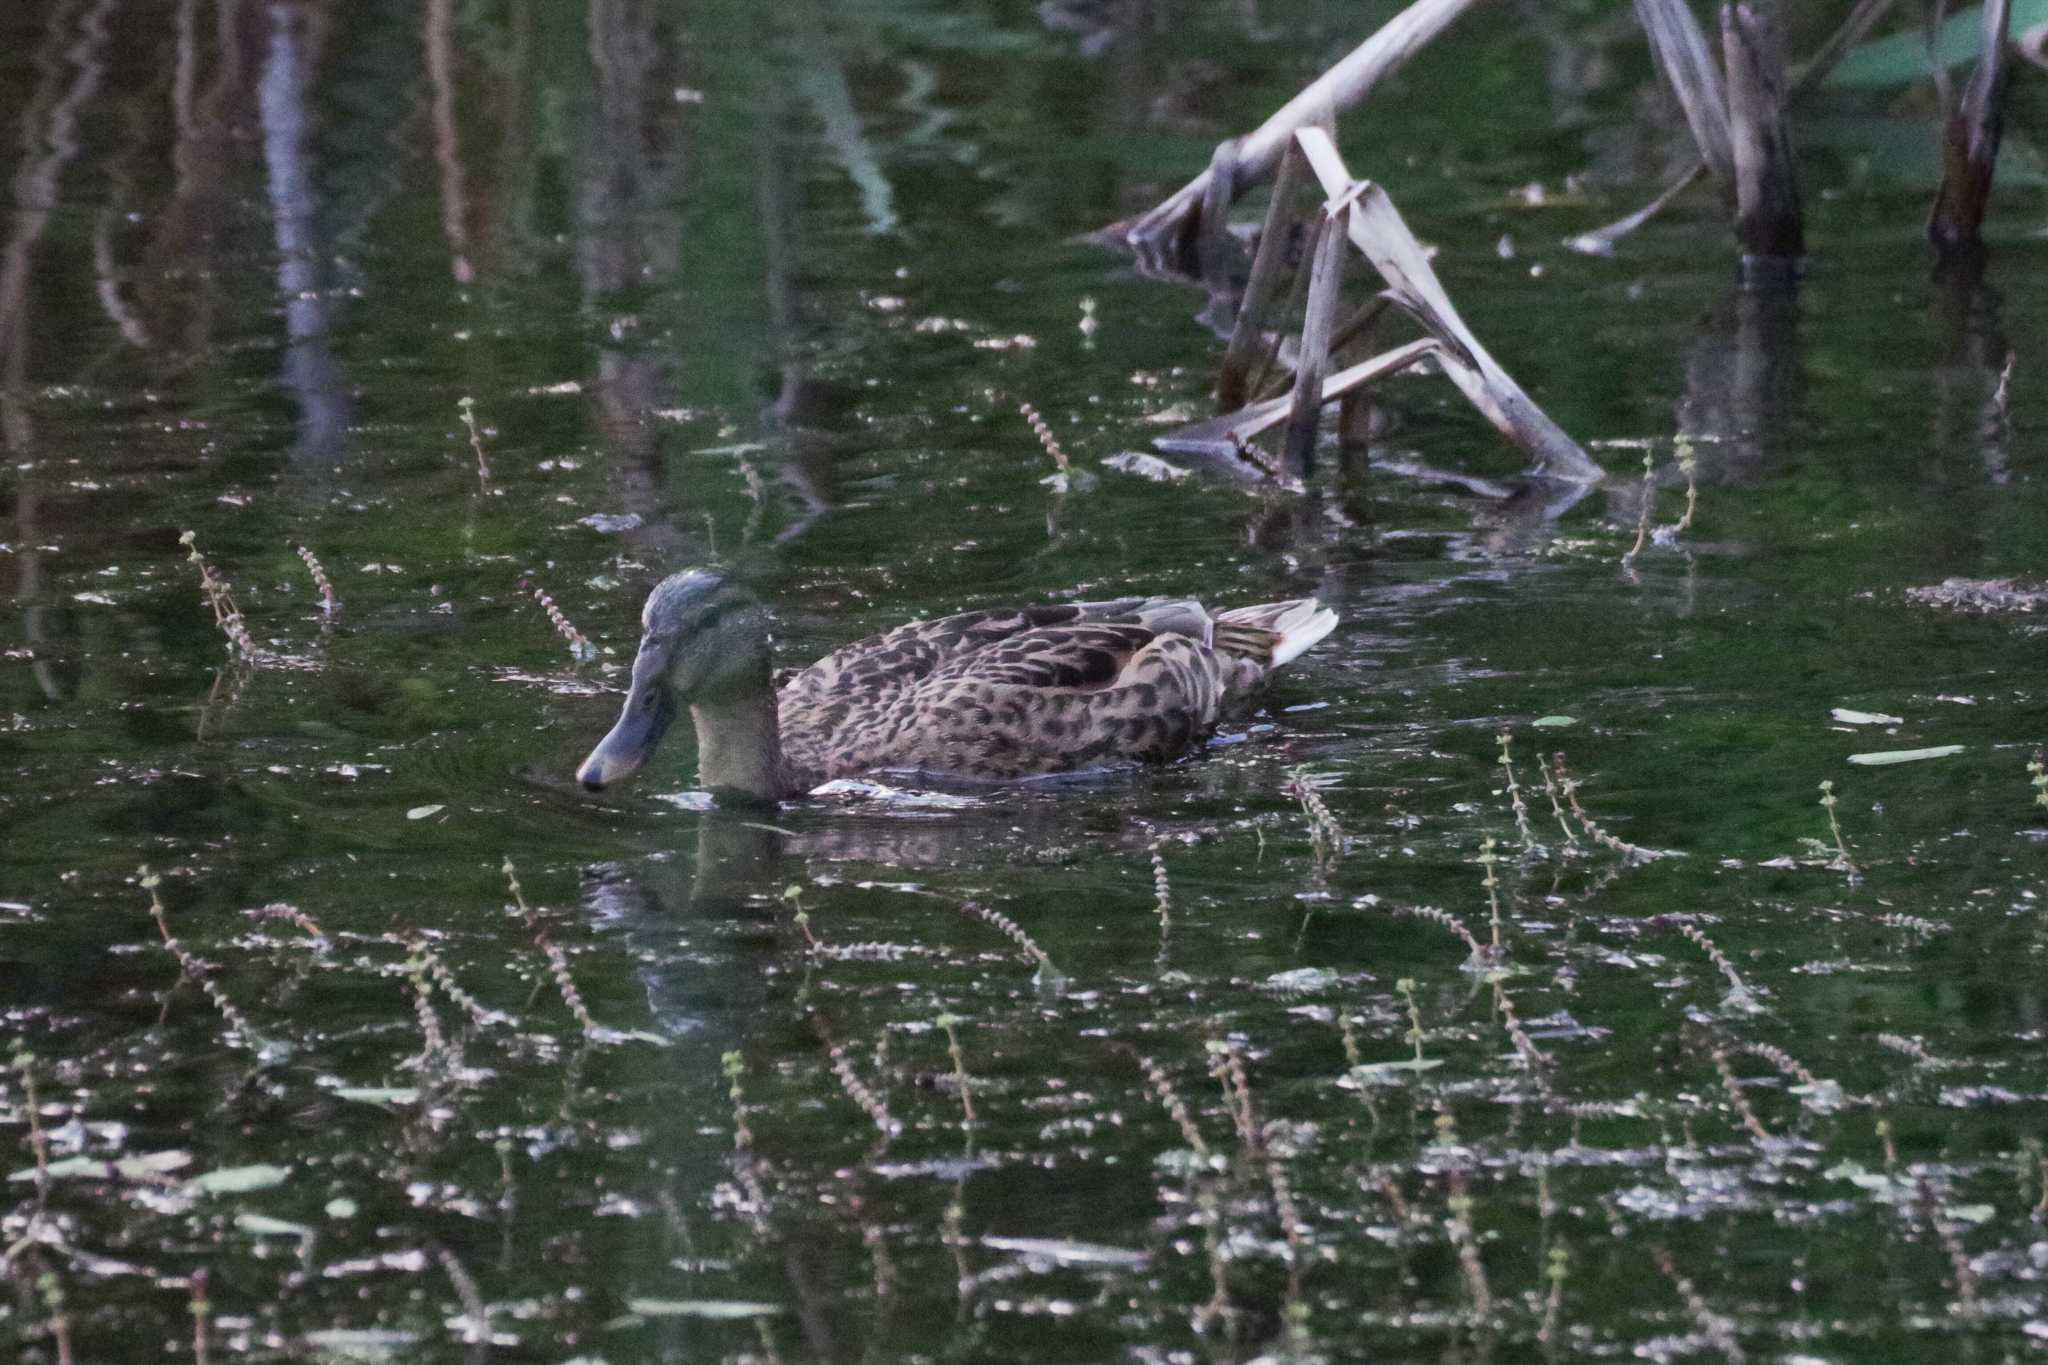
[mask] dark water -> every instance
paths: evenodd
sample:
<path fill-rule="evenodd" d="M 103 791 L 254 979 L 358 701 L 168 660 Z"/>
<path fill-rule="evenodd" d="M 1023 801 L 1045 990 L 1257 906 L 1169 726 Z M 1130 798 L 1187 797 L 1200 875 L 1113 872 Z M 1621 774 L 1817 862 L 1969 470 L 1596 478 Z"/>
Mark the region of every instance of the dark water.
<path fill-rule="evenodd" d="M 1806 145 L 1813 275 L 1793 302 L 1740 295 L 1711 195 L 1596 260 L 1556 245 L 1646 198 L 1682 145 L 1621 8 L 1476 12 L 1345 132 L 1350 165 L 1387 183 L 1490 349 L 1613 474 L 1576 504 L 1503 503 L 1411 470 L 1510 480 L 1519 461 L 1441 380 L 1397 381 L 1371 469 L 1327 469 L 1304 496 L 1117 475 L 1062 497 L 1016 404 L 1034 402 L 1085 466 L 1201 414 L 1216 344 L 1191 318 L 1201 299 L 1070 238 L 1154 201 L 1366 30 L 1347 5 L 798 5 L 19 0 L 0 14 L 0 438 L 0 996 L 9 1051 L 0 1338 L 10 1359 L 1140 1360 L 1685 1357 L 2006 1361 L 2047 1352 L 2045 810 L 2025 766 L 2047 733 L 2038 624 L 1916 603 L 1909 588 L 2039 571 L 2048 554 L 2034 339 L 2048 333 L 2048 257 L 2024 165 L 1998 202 L 1986 285 L 1931 282 L 1919 239 L 1929 146 L 1915 97 L 1827 103 Z M 1345 622 L 1228 741 L 1173 769 L 1025 791 L 839 791 L 755 820 L 702 811 L 684 741 L 634 788 L 593 800 L 568 775 L 611 718 L 646 585 L 672 567 L 716 559 L 775 604 L 785 663 L 916 616 L 1050 594 L 1197 593 L 1224 604 L 1316 591 Z M 227 653 L 180 533 L 232 588 L 258 657 Z M 1543 767 L 1558 751 L 1605 843 L 1553 815 Z M 579 663 L 530 594 L 537 586 L 605 652 Z M 1476 964 L 1441 916 L 1490 942 L 1497 896 L 1501 957 Z M 1850 755 L 1951 745 L 1949 757 L 1862 767 Z M 298 546 L 320 561 L 342 604 L 326 613 Z M 1500 762 L 1503 731 L 1529 822 L 1520 828 Z M 1296 787 L 1328 804 L 1320 841 Z"/>

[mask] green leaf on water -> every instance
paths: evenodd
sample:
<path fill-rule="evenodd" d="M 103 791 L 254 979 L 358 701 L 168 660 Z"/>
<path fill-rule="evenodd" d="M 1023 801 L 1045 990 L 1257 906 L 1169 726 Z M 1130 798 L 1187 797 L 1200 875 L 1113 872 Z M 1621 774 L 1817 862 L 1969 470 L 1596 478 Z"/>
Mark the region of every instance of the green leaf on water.
<path fill-rule="evenodd" d="M 1860 711 L 1844 707 L 1834 707 L 1831 712 L 1831 718 L 1839 723 L 1851 725 L 1887 725 L 1904 723 L 1902 718 L 1882 713 Z"/>
<path fill-rule="evenodd" d="M 1945 757 L 1964 751 L 1965 745 L 1952 744 L 1911 750 L 1880 751 L 1849 755 L 1847 762 L 1863 766 L 1882 766 Z"/>
<path fill-rule="evenodd" d="M 1440 1059 L 1427 1058 L 1411 1059 L 1392 1061 L 1363 1065 L 1352 1068 L 1350 1074 L 1361 1079 L 1385 1079 L 1398 1077 L 1399 1073 L 1409 1072 L 1418 1073 L 1441 1065 Z"/>
<path fill-rule="evenodd" d="M 1824 80 L 1827 87 L 1877 89 L 1900 85 L 1932 76 L 1923 30 L 1916 24 L 1902 31 L 1863 44 L 1852 50 Z M 1955 69 L 1975 60 L 1981 50 L 1982 6 L 1974 6 L 1951 15 L 1938 29 L 1933 53 L 1944 69 Z M 2009 32 L 2014 35 L 2048 21 L 2048 0 L 2013 0 Z"/>
<path fill-rule="evenodd" d="M 715 1320 L 738 1320 L 779 1314 L 784 1310 L 778 1305 L 764 1302 L 708 1299 L 677 1299 L 635 1298 L 628 1301 L 628 1308 L 634 1313 L 648 1317 L 686 1317 Z"/>
<path fill-rule="evenodd" d="M 115 1177 L 137 1180 L 164 1174 L 190 1164 L 193 1158 L 189 1151 L 173 1149 L 121 1158 L 110 1161 L 82 1156 L 71 1157 L 49 1162 L 47 1169 L 50 1179 L 107 1179 Z M 31 1181 L 37 1178 L 37 1169 L 32 1167 L 9 1174 L 9 1182 Z"/>
<path fill-rule="evenodd" d="M 226 1168 L 200 1175 L 187 1182 L 187 1189 L 194 1193 L 211 1194 L 244 1193 L 270 1188 L 282 1183 L 291 1175 L 287 1168 L 270 1164 L 258 1163 L 245 1166 Z"/>
<path fill-rule="evenodd" d="M 1563 728 L 1578 724 L 1576 718 L 1558 714 L 1553 714 L 1540 717 L 1531 722 L 1532 726 L 1539 728 Z"/>

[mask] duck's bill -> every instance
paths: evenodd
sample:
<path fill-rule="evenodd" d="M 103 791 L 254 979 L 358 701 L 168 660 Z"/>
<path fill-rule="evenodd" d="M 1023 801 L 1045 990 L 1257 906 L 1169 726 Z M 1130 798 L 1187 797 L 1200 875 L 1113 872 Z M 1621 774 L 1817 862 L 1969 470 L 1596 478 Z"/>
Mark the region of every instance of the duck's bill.
<path fill-rule="evenodd" d="M 576 779 L 590 791 L 601 791 L 638 771 L 658 746 L 676 715 L 677 705 L 667 688 L 657 685 L 635 686 L 628 696 L 619 719 L 579 768 Z"/>

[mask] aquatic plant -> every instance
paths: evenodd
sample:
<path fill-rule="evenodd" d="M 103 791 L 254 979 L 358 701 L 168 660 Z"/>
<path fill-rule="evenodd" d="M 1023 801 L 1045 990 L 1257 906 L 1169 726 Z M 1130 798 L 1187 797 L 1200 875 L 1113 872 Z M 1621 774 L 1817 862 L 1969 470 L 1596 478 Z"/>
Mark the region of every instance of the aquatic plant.
<path fill-rule="evenodd" d="M 519 587 L 530 592 L 533 599 L 539 604 L 558 634 L 570 644 L 572 657 L 580 661 L 595 659 L 599 652 L 594 644 L 570 622 L 549 594 L 539 586 L 526 579 L 522 579 Z"/>
<path fill-rule="evenodd" d="M 298 556 L 306 566 L 322 598 L 322 610 L 330 614 L 338 610 L 341 605 L 329 578 L 320 562 L 309 547 L 300 545 L 295 548 Z"/>
<path fill-rule="evenodd" d="M 195 532 L 188 530 L 180 534 L 179 543 L 188 549 L 188 561 L 196 566 L 200 574 L 202 591 L 214 615 L 215 623 L 227 637 L 231 647 L 245 660 L 257 660 L 259 651 L 234 600 L 229 584 L 213 569 L 197 546 Z"/>

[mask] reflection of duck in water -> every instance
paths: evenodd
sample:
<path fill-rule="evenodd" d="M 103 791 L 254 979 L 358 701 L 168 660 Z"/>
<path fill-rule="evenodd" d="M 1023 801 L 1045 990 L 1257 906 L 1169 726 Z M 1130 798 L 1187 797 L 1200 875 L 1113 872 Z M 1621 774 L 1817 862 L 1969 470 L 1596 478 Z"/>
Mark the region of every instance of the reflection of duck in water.
<path fill-rule="evenodd" d="M 1278 669 L 1330 633 L 1338 618 L 1311 598 L 1243 607 L 1211 615 L 1195 600 L 1139 598 L 976 612 L 912 623 L 845 647 L 807 668 L 777 693 L 771 685 L 768 622 L 756 598 L 713 571 L 697 569 L 670 576 L 652 591 L 643 610 L 643 636 L 621 718 L 580 767 L 579 781 L 600 790 L 641 767 L 685 703 L 697 729 L 701 783 L 722 798 L 773 802 L 835 778 L 894 768 L 1000 781 L 1136 761 L 1168 761 L 1188 751 Z"/>

